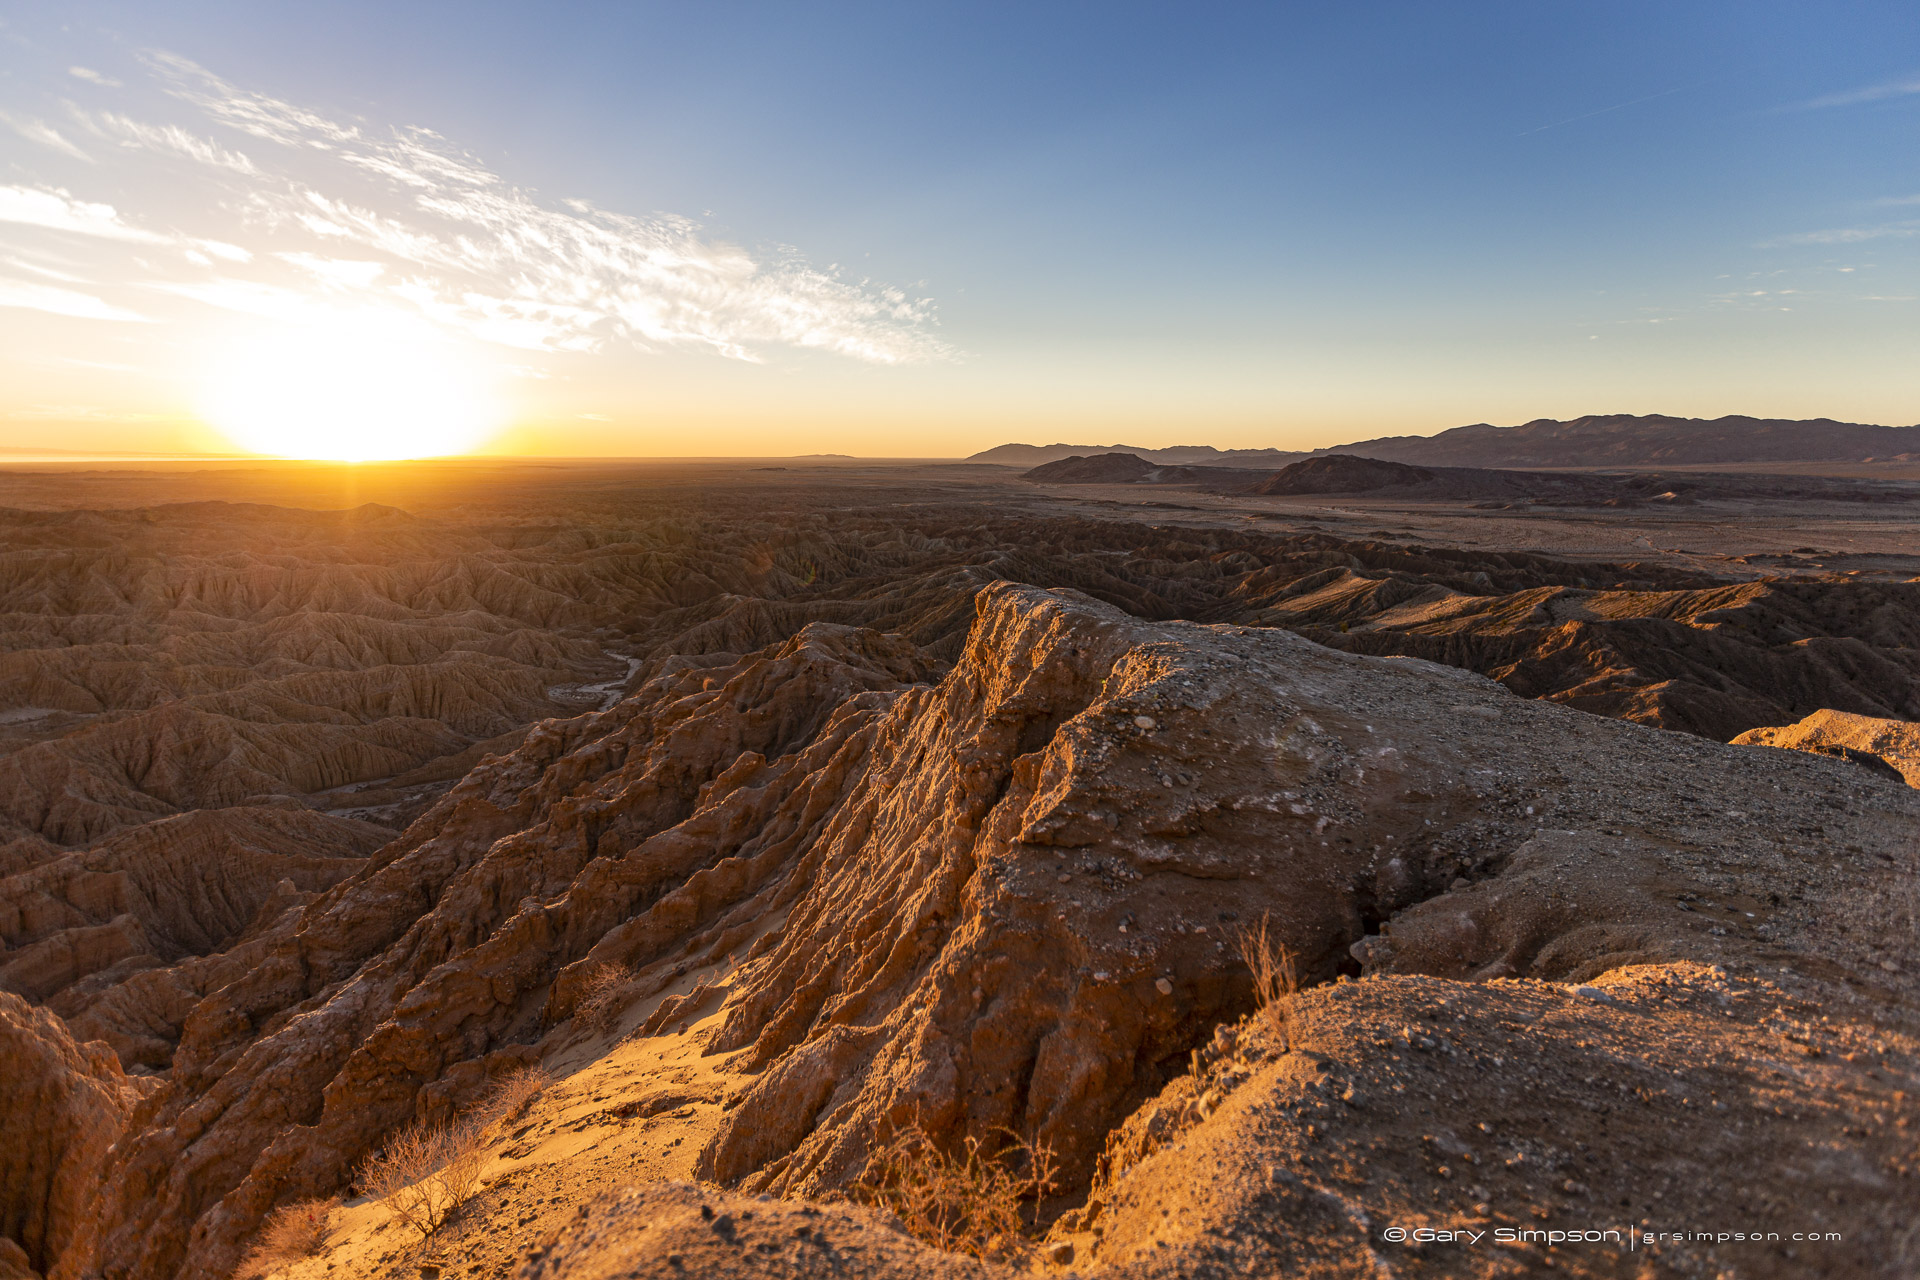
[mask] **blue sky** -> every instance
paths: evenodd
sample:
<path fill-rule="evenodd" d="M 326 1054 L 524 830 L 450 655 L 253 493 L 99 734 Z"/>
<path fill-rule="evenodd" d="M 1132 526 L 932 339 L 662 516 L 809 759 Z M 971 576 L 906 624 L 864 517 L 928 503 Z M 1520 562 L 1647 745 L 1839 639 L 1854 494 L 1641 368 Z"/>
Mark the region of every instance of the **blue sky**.
<path fill-rule="evenodd" d="M 1909 5 L 1607 4 L 1268 6 L 191 5 L 6 6 L 0 174 L 15 203 L 0 199 L 0 332 L 9 387 L 0 443 L 217 448 L 200 423 L 222 351 L 270 326 L 311 324 L 294 292 L 335 316 L 378 308 L 499 383 L 494 447 L 542 452 L 959 454 L 1010 438 L 1312 446 L 1377 434 L 1610 411 L 1920 420 L 1920 164 L 1920 8 Z M 463 243 L 428 180 L 411 128 L 515 198 L 483 216 L 502 242 L 563 217 L 593 244 L 529 274 L 518 252 L 494 251 L 484 271 L 343 230 L 315 231 L 289 211 L 316 196 Z M 232 105 L 266 100 L 321 132 L 267 137 Z M 49 224 L 45 193 L 113 215 L 113 233 Z M 349 171 L 315 146 L 332 128 L 369 149 Z M 707 273 L 647 294 L 666 257 Z M 231 246 L 248 260 L 188 261 L 201 241 Z"/>

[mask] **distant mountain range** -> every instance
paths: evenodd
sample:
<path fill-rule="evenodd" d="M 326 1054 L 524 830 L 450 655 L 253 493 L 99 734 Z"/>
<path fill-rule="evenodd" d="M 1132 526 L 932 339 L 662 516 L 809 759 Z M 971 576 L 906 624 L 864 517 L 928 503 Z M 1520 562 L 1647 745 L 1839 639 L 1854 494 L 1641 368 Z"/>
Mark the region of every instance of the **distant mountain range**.
<path fill-rule="evenodd" d="M 1558 506 L 1638 507 L 1653 504 L 1692 505 L 1700 500 L 1727 499 L 1816 500 L 1871 503 L 1920 502 L 1920 489 L 1884 481 L 1796 475 L 1780 476 L 1631 469 L 1590 471 L 1419 466 L 1350 454 L 1315 455 L 1273 470 L 1210 466 L 1157 465 L 1125 452 L 1061 459 L 1026 470 L 1021 479 L 1040 485 L 1118 485 L 1187 486 L 1210 492 L 1277 496 L 1342 495 L 1421 500 L 1472 501 L 1475 507 Z"/>
<path fill-rule="evenodd" d="M 1122 445 L 1005 445 L 976 454 L 969 460 L 1031 467 L 1073 456 L 1121 452 L 1161 465 L 1280 466 L 1304 457 L 1344 454 L 1417 465 L 1492 468 L 1673 466 L 1806 461 L 1850 462 L 1920 459 L 1920 426 L 1898 427 L 1838 422 L 1829 419 L 1787 420 L 1729 416 L 1712 420 L 1623 414 L 1587 416 L 1568 421 L 1540 419 L 1513 428 L 1474 423 L 1428 436 L 1384 437 L 1305 453 L 1274 450 L 1219 450 L 1203 445 L 1154 450 Z"/>
<path fill-rule="evenodd" d="M 1265 467 L 1278 467 L 1307 456 L 1307 452 L 1270 449 L 1223 450 L 1207 446 L 1178 446 L 1156 449 L 1120 444 L 1104 445 L 1054 444 L 1047 445 L 1005 444 L 970 456 L 967 461 L 993 463 L 1031 468 L 1071 457 L 1113 453 L 1130 454 L 1150 463 L 1173 466 L 1198 465 L 1227 465 Z"/>

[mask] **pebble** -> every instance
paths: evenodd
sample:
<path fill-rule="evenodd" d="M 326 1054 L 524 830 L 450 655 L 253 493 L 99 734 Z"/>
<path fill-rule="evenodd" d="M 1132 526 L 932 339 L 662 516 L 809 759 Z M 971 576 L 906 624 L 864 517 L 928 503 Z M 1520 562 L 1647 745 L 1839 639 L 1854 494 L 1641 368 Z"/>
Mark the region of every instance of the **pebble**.
<path fill-rule="evenodd" d="M 1153 730 L 1156 726 L 1156 722 L 1152 717 L 1144 715 L 1134 717 L 1134 723 L 1137 728 L 1144 730 Z"/>
<path fill-rule="evenodd" d="M 1162 977 L 1156 981 L 1155 986 L 1160 995 L 1165 996 L 1170 996 L 1173 991 L 1173 985 L 1169 979 Z"/>

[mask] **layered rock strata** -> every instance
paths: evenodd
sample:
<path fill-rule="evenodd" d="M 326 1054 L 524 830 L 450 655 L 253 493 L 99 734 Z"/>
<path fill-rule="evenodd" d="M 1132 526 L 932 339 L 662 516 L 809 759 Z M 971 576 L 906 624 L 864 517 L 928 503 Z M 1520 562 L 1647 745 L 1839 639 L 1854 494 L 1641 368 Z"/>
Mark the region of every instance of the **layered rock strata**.
<path fill-rule="evenodd" d="M 1796 922 L 1820 905 L 1801 864 L 1896 849 L 1917 830 L 1913 793 L 1837 760 L 1743 750 L 1521 699 L 1482 677 L 1416 660 L 1340 654 L 1279 630 L 1142 621 L 1077 593 L 997 584 L 978 593 L 973 623 L 950 671 L 902 637 L 821 624 L 756 655 L 656 660 L 614 709 L 539 725 L 511 753 L 483 762 L 364 868 L 219 957 L 174 967 L 198 972 L 166 1088 L 142 1109 L 107 1171 L 96 1236 L 59 1258 L 60 1275 L 221 1276 L 274 1205 L 335 1191 L 393 1126 L 458 1109 L 500 1074 L 533 1059 L 607 964 L 631 970 L 631 998 L 655 1001 L 643 1034 L 715 999 L 724 1017 L 709 1047 L 756 1073 L 699 1159 L 701 1175 L 751 1190 L 810 1196 L 848 1188 L 875 1142 L 911 1120 L 945 1141 L 1017 1131 L 1053 1145 L 1077 1186 L 1096 1175 L 1108 1132 L 1189 1068 L 1194 1048 L 1253 1001 L 1236 934 L 1262 920 L 1314 981 L 1367 970 L 1577 981 L 1625 964 L 1715 958 L 1759 926 L 1675 906 L 1728 879 L 1778 884 L 1769 927 Z M 736 966 L 689 996 L 663 994 L 682 975 L 731 959 Z"/>
<path fill-rule="evenodd" d="M 101 1172 L 142 1094 L 141 1088 L 125 1076 L 110 1049 L 99 1043 L 77 1043 L 59 1018 L 0 991 L 0 1081 L 4 1081 L 4 1105 L 0 1105 L 0 1241 L 0 1277 L 29 1276 L 46 1271 L 71 1252 L 91 1220 Z"/>

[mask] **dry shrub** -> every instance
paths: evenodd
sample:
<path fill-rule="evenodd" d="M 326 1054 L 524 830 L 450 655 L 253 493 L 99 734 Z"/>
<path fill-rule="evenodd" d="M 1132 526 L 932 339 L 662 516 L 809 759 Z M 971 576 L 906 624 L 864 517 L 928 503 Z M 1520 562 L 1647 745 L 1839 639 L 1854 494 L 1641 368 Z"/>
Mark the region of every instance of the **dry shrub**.
<path fill-rule="evenodd" d="M 541 1065 L 534 1065 L 517 1070 L 503 1077 L 489 1090 L 475 1110 L 483 1128 L 499 1123 L 509 1123 L 520 1118 L 528 1109 L 537 1096 L 553 1083 L 555 1077 Z"/>
<path fill-rule="evenodd" d="M 338 1196 L 294 1202 L 276 1209 L 265 1221 L 235 1274 L 237 1280 L 255 1280 L 320 1252 L 328 1235 L 327 1221 L 330 1213 L 339 1203 Z"/>
<path fill-rule="evenodd" d="M 1251 973 L 1260 1016 L 1271 1033 L 1277 1050 L 1284 1052 L 1291 1047 L 1291 1026 L 1299 984 L 1295 957 L 1290 950 L 1270 937 L 1269 918 L 1264 913 L 1257 928 L 1241 931 L 1238 944 L 1240 956 Z"/>
<path fill-rule="evenodd" d="M 1041 1201 L 1057 1191 L 1056 1165 L 1051 1146 L 1008 1133 L 1009 1145 L 990 1155 L 977 1138 L 966 1136 L 959 1154 L 944 1153 L 916 1120 L 873 1153 L 856 1191 L 856 1199 L 891 1210 L 913 1236 L 937 1248 L 984 1258 L 1012 1258 L 1028 1249 L 1027 1227 L 1037 1228 Z M 1033 1201 L 1033 1222 L 1023 1221 L 1021 1207 L 1026 1200 Z"/>
<path fill-rule="evenodd" d="M 391 1137 L 384 1150 L 369 1158 L 362 1167 L 359 1184 L 370 1195 L 382 1201 L 395 1219 L 413 1228 L 424 1239 L 440 1228 L 474 1194 L 485 1158 L 483 1135 L 488 1118 L 475 1115 L 441 1125 L 414 1124 Z"/>
<path fill-rule="evenodd" d="M 578 1025 L 601 1031 L 609 1030 L 621 1010 L 621 998 L 632 979 L 633 971 L 627 966 L 605 962 L 592 969 L 586 977 L 581 996 L 574 1008 L 573 1017 Z"/>
<path fill-rule="evenodd" d="M 449 1124 L 432 1125 L 417 1123 L 398 1132 L 383 1149 L 362 1165 L 359 1184 L 368 1195 L 383 1202 L 395 1219 L 412 1227 L 424 1240 L 450 1219 L 478 1188 L 479 1176 L 486 1161 L 486 1135 L 494 1126 L 518 1120 L 555 1078 L 541 1065 L 519 1068 L 496 1082 L 470 1112 Z"/>

